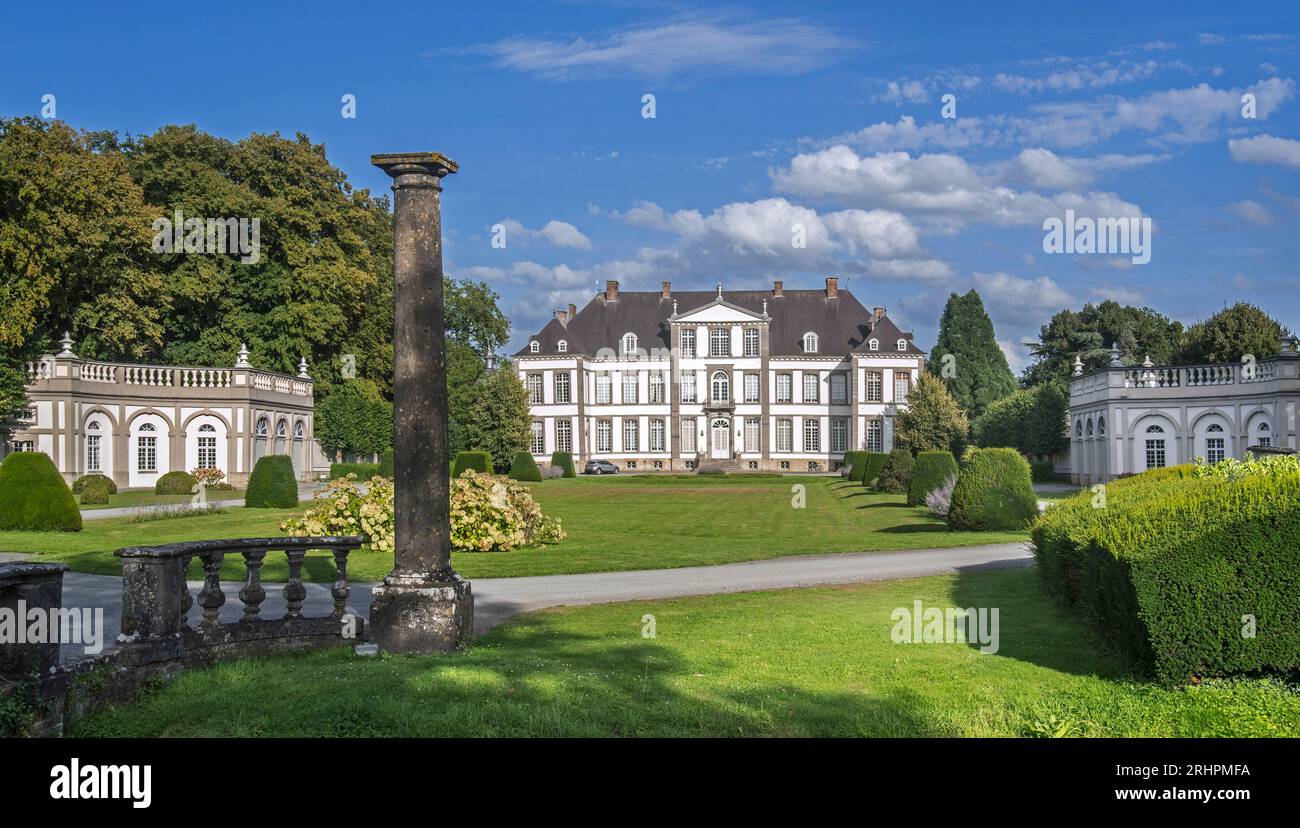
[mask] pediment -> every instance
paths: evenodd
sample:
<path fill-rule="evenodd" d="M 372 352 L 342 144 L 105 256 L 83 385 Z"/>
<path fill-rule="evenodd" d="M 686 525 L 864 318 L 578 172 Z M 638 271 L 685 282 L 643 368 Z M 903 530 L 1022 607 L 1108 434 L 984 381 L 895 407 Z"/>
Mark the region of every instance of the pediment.
<path fill-rule="evenodd" d="M 670 321 L 674 323 L 696 323 L 700 324 L 715 323 L 760 322 L 769 321 L 769 317 L 761 313 L 756 313 L 721 299 L 715 299 L 709 303 L 673 316 Z"/>

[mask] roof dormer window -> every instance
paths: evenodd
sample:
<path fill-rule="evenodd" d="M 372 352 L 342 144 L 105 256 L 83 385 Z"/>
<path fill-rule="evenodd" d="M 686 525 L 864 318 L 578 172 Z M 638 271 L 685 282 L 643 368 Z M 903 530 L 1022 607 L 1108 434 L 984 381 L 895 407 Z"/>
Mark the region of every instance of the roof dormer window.
<path fill-rule="evenodd" d="M 557 353 L 567 353 L 567 340 L 559 340 L 557 343 Z"/>
<path fill-rule="evenodd" d="M 901 338 L 896 343 L 897 351 L 907 351 L 907 344 L 905 339 Z"/>
<path fill-rule="evenodd" d="M 638 346 L 638 339 L 635 333 L 629 333 L 624 334 L 621 341 L 622 353 L 623 357 L 630 357 L 635 356 Z"/>
<path fill-rule="evenodd" d="M 804 353 L 816 353 L 818 350 L 818 338 L 815 332 L 806 332 L 802 339 Z"/>
<path fill-rule="evenodd" d="M 530 353 L 540 353 L 540 344 L 537 340 L 530 341 Z"/>
<path fill-rule="evenodd" d="M 869 351 L 879 351 L 879 341 L 873 338 L 869 340 Z"/>

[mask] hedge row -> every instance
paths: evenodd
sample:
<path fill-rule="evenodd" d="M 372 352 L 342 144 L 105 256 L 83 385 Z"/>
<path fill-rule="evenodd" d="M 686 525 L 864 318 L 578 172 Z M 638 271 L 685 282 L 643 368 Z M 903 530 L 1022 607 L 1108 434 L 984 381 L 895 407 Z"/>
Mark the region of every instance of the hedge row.
<path fill-rule="evenodd" d="M 484 451 L 461 451 L 456 454 L 452 472 L 452 478 L 458 478 L 467 470 L 471 469 L 477 472 L 491 474 L 494 469 L 491 453 Z"/>
<path fill-rule="evenodd" d="M 367 480 L 380 473 L 380 464 L 374 463 L 332 463 L 330 467 L 329 476 L 331 480 L 342 478 L 351 473 L 356 475 L 358 480 Z"/>
<path fill-rule="evenodd" d="M 922 451 L 916 456 L 908 491 L 907 504 L 914 506 L 925 504 L 927 495 L 944 485 L 949 478 L 957 476 L 958 470 L 957 462 L 951 451 Z"/>
<path fill-rule="evenodd" d="M 1017 450 L 1008 448 L 976 449 L 968 455 L 952 493 L 948 524 L 951 529 L 979 531 L 1024 529 L 1038 514 L 1037 499 L 1033 491 L 1029 464 Z"/>
<path fill-rule="evenodd" d="M 1291 674 L 1300 664 L 1300 602 L 1295 589 L 1300 580 L 1300 470 L 1284 474 L 1262 474 L 1232 479 L 1192 476 L 1188 467 L 1176 467 L 1106 484 L 1104 502 L 1090 491 L 1053 507 L 1033 526 L 1032 535 L 1040 571 L 1052 594 L 1081 614 L 1086 623 L 1126 659 L 1165 682 L 1180 682 L 1192 678 L 1268 672 Z"/>
<path fill-rule="evenodd" d="M 867 452 L 861 451 L 849 451 L 845 453 L 843 463 L 849 470 L 848 478 L 850 481 L 861 482 L 860 476 L 855 476 L 865 471 L 865 467 L 864 463 Z"/>

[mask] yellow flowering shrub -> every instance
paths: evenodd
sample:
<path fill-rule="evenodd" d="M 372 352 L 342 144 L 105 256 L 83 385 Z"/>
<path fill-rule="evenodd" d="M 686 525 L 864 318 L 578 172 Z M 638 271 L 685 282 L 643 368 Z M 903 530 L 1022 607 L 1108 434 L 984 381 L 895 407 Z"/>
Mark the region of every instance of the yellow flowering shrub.
<path fill-rule="evenodd" d="M 451 543 L 454 552 L 494 552 L 560 542 L 565 536 L 559 520 L 546 518 L 526 488 L 513 479 L 470 471 L 451 481 Z M 374 477 L 365 483 L 366 490 L 362 491 L 354 473 L 331 482 L 316 494 L 312 507 L 300 518 L 284 521 L 281 530 L 297 536 L 364 535 L 369 539 L 365 548 L 391 552 L 394 547 L 394 483 L 386 478 Z"/>

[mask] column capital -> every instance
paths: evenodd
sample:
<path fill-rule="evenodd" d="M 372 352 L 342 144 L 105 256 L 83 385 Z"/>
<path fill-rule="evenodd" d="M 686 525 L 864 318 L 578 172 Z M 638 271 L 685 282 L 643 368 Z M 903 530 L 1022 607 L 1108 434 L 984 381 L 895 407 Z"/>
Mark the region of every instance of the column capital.
<path fill-rule="evenodd" d="M 458 172 L 458 164 L 440 153 L 432 152 L 412 152 L 410 153 L 392 153 L 372 154 L 371 163 L 394 178 L 394 189 L 405 187 L 432 187 L 440 189 L 440 178 Z"/>

